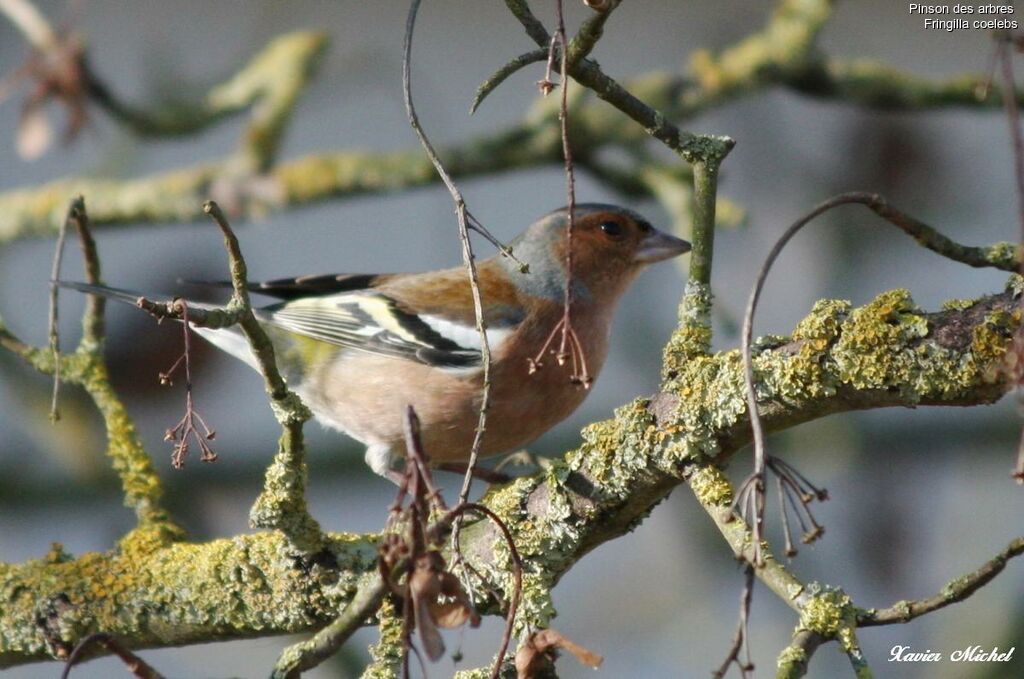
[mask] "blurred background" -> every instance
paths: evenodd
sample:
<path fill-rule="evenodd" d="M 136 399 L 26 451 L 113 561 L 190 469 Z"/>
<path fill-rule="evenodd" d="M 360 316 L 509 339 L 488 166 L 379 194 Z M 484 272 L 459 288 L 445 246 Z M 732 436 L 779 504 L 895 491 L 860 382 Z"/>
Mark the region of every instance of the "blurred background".
<path fill-rule="evenodd" d="M 872 190 L 960 241 L 979 244 L 1015 238 L 1018 231 L 1007 121 L 999 110 L 881 113 L 770 89 L 725 105 L 685 124 L 690 130 L 731 135 L 739 143 L 724 165 L 721 193 L 747 210 L 747 224 L 718 233 L 714 279 L 718 307 L 717 348 L 738 346 L 734 328 L 759 263 L 786 225 L 817 202 L 841 190 Z M 885 411 L 831 417 L 776 436 L 770 446 L 832 494 L 818 514 L 828 534 L 792 564 L 799 578 L 841 586 L 862 606 L 886 606 L 900 599 L 925 597 L 988 559 L 1020 532 L 1024 492 L 1009 479 L 1021 423 L 1014 398 L 991 407 Z M 278 34 L 297 29 L 319 29 L 330 35 L 330 49 L 287 131 L 281 159 L 327 150 L 393 151 L 415 146 L 400 99 L 401 42 L 407 2 L 249 0 L 231 3 L 88 0 L 74 5 L 39 0 L 48 18 L 70 22 L 87 37 L 92 66 L 126 100 L 143 103 L 203 94 Z M 566 657 L 558 664 L 561 677 L 706 677 L 724 656 L 735 624 L 742 575 L 709 519 L 685 489 L 672 494 L 634 533 L 598 548 L 568 573 L 554 593 L 559 631 L 606 657 L 597 675 Z M 110 369 L 164 480 L 171 509 L 195 541 L 242 533 L 278 434 L 257 375 L 241 364 L 199 345 L 193 369 L 198 407 L 217 432 L 218 462 L 173 470 L 163 434 L 182 414 L 183 387 L 159 387 L 157 376 L 180 351 L 180 330 L 121 306 L 108 310 Z M 48 422 L 49 381 L 0 353 L 0 562 L 41 557 L 56 540 L 72 553 L 106 549 L 133 524 L 106 463 L 100 420 L 76 388 L 63 389 L 64 420 L 54 428 Z M 322 272 L 424 270 L 456 265 L 460 256 L 450 199 L 440 185 L 413 191 L 333 201 L 273 215 L 237 228 L 252 276 L 258 279 Z M 960 266 L 930 254 L 859 208 L 833 212 L 795 240 L 769 278 L 756 332 L 786 334 L 819 297 L 846 298 L 858 305 L 893 287 L 908 287 L 922 308 L 1003 289 L 1005 275 Z M 507 59 L 533 47 L 501 2 L 427 2 L 417 27 L 415 88 L 420 119 L 440 147 L 519 122 L 534 100 L 542 64 L 514 76 L 472 118 L 466 113 L 476 85 Z M 1024 565 L 1017 562 L 968 601 L 906 625 L 862 630 L 859 640 L 880 678 L 1024 677 Z M 14 138 L 21 95 L 0 103 L 0 192 L 72 175 L 135 177 L 219 158 L 235 146 L 246 116 L 237 116 L 192 137 L 142 142 L 97 111 L 78 142 L 30 163 L 18 159 Z M 615 13 L 595 56 L 613 77 L 684 68 L 694 48 L 723 48 L 764 25 L 774 3 L 761 0 L 629 1 Z M 583 408 L 531 447 L 537 454 L 553 456 L 578 444 L 580 427 L 657 388 L 661 348 L 675 326 L 684 270 L 665 263 L 649 270 L 623 301 L 613 334 L 613 354 Z M 829 55 L 874 57 L 916 74 L 938 77 L 986 70 L 993 45 L 982 31 L 927 32 L 902 2 L 841 3 L 819 42 Z M 177 278 L 223 278 L 225 258 L 216 229 L 202 222 L 97 230 L 105 278 L 112 285 L 168 293 L 178 291 Z M 379 530 L 394 487 L 367 470 L 354 443 L 310 424 L 311 510 L 328 530 Z M 565 201 L 563 174 L 555 166 L 463 181 L 462 188 L 474 214 L 503 240 Z M 53 240 L 22 240 L 0 248 L 0 314 L 25 341 L 45 345 L 47 288 Z M 142 652 L 157 669 L 174 677 L 265 676 L 289 637 Z M 783 604 L 758 585 L 753 604 L 751 642 L 759 676 L 770 676 L 797 620 Z M 946 653 L 969 645 L 1019 647 L 1010 665 L 902 664 L 885 662 L 894 644 Z M 498 642 L 500 623 L 490 620 L 479 630 L 449 635 L 465 657 L 428 668 L 433 678 L 487 662 Z M 358 677 L 376 633 L 364 630 L 332 661 L 309 677 Z M 22 35 L 0 19 L 0 73 L 12 73 L 27 55 Z M 833 643 L 815 654 L 808 677 L 845 676 L 851 670 Z M 66 346 L 76 341 L 81 300 L 62 295 L 62 332 Z M 104 658 L 74 670 L 78 678 L 127 676 L 120 663 Z M 580 201 L 624 201 L 581 172 L 577 186 Z M 50 663 L 8 670 L 11 679 L 59 676 L 60 666 Z M 664 226 L 670 217 L 651 201 L 630 205 Z M 749 469 L 749 453 L 741 453 L 729 472 L 737 480 Z M 66 257 L 66 277 L 80 276 L 76 246 Z M 570 1 L 570 31 L 586 15 Z"/>

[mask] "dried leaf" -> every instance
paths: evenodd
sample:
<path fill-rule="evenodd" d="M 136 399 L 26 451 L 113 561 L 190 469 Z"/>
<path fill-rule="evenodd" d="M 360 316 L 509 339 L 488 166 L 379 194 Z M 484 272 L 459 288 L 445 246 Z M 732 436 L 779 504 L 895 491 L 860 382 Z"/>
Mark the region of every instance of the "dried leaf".
<path fill-rule="evenodd" d="M 430 608 L 430 614 L 435 624 L 440 628 L 449 629 L 460 627 L 468 621 L 475 622 L 474 627 L 479 624 L 479 617 L 474 615 L 473 610 L 460 602 L 447 602 L 443 603 L 435 603 Z"/>
<path fill-rule="evenodd" d="M 597 668 L 603 663 L 603 657 L 573 642 L 554 629 L 546 629 L 531 634 L 516 653 L 515 662 L 518 679 L 534 679 L 542 669 L 553 661 L 555 651 L 562 650 L 570 652 L 580 663 L 592 668 Z"/>
<path fill-rule="evenodd" d="M 441 572 L 440 577 L 440 593 L 455 600 L 442 603 L 435 603 L 431 608 L 431 614 L 436 624 L 440 627 L 448 629 L 459 627 L 468 622 L 474 628 L 480 625 L 480 617 L 458 578 L 449 572 Z"/>
<path fill-rule="evenodd" d="M 414 570 L 409 579 L 409 589 L 413 604 L 414 620 L 424 649 L 431 662 L 441 658 L 445 647 L 439 631 L 432 615 L 432 608 L 436 605 L 441 589 L 441 583 L 439 575 L 443 571 L 444 563 L 442 557 L 436 552 L 430 552 L 417 558 Z"/>

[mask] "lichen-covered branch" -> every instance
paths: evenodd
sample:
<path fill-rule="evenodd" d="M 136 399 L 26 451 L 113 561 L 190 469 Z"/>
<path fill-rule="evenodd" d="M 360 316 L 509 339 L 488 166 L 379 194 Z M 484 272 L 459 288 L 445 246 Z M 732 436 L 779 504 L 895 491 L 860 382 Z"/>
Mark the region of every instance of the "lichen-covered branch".
<path fill-rule="evenodd" d="M 282 428 L 277 454 L 267 470 L 264 488 L 251 510 L 250 521 L 254 527 L 281 530 L 290 540 L 295 548 L 307 553 L 317 552 L 323 547 L 323 537 L 319 525 L 309 512 L 304 495 L 307 476 L 303 424 L 311 418 L 311 413 L 298 396 L 289 389 L 277 366 L 274 347 L 266 333 L 255 317 L 248 292 L 249 278 L 238 240 L 219 206 L 214 201 L 207 201 L 202 208 L 221 229 L 229 259 L 229 269 L 233 292 L 227 311 L 236 315 L 238 324 L 248 343 L 264 382 L 274 414 Z"/>
<path fill-rule="evenodd" d="M 366 576 L 359 585 L 356 593 L 341 614 L 313 636 L 286 649 L 279 658 L 272 673 L 272 679 L 290 679 L 301 676 L 301 672 L 314 667 L 334 654 L 349 637 L 372 617 L 380 606 L 384 596 L 386 588 L 379 574 L 375 572 Z"/>
<path fill-rule="evenodd" d="M 986 79 L 983 74 L 936 81 L 913 76 L 875 61 L 825 59 L 812 46 L 829 2 L 785 2 L 764 30 L 717 54 L 699 53 L 693 59 L 692 74 L 654 73 L 627 79 L 621 89 L 661 111 L 664 118 L 681 122 L 736 97 L 780 86 L 811 96 L 884 109 L 925 109 L 950 106 L 999 108 L 1002 96 L 995 86 L 981 99 L 977 92 Z M 139 179 L 68 178 L 37 187 L 11 190 L 0 194 L 0 244 L 23 237 L 53 235 L 70 195 L 89 195 L 92 222 L 98 227 L 139 223 L 199 221 L 203 216 L 199 206 L 226 175 L 238 176 L 235 155 Z M 334 152 L 272 164 L 273 143 L 259 161 L 248 165 L 264 168 L 257 190 L 246 191 L 244 186 L 231 189 L 231 216 L 250 218 L 315 202 L 420 186 L 438 181 L 419 149 L 395 153 Z M 441 150 L 455 179 L 559 163 L 559 142 L 551 123 L 558 112 L 550 102 L 541 102 L 522 124 Z M 628 118 L 602 104 L 582 102 L 573 105 L 574 156 L 587 168 L 587 156 L 607 147 L 633 145 L 647 135 Z M 248 105 L 258 78 L 241 76 L 262 63 L 258 56 L 248 68 L 213 92 L 223 91 L 218 106 Z M 287 68 L 309 68 L 323 44 L 316 34 L 294 34 L 280 38 L 275 50 L 301 39 L 303 57 Z M 577 66 L 584 69 L 580 82 L 608 96 L 621 95 L 583 60 Z M 248 132 L 250 138 L 277 140 L 288 117 L 275 115 L 265 132 Z M 644 181 L 632 181 L 627 188 L 646 196 L 656 191 Z M 547 55 L 547 41 L 519 65 Z M 659 122 L 644 114 L 643 124 L 661 130 Z M 279 95 L 282 102 L 300 93 L 296 90 Z M 769 50 L 767 36 L 781 42 Z M 641 176 L 643 167 L 621 175 Z M 623 183 L 608 182 L 615 189 Z"/>
<path fill-rule="evenodd" d="M 264 489 L 251 510 L 250 521 L 255 528 L 281 529 L 298 549 L 305 552 L 317 552 L 323 544 L 319 525 L 308 512 L 305 500 L 306 471 L 303 425 L 312 415 L 298 396 L 289 389 L 277 366 L 273 345 L 254 315 L 249 297 L 247 268 L 237 239 L 220 207 L 214 201 L 207 201 L 202 207 L 221 230 L 228 256 L 230 277 L 233 291 L 231 300 L 225 307 L 191 308 L 179 299 L 158 303 L 142 296 L 135 302 L 138 306 L 158 319 L 171 318 L 193 325 L 217 329 L 237 325 L 247 340 L 257 368 L 263 377 L 272 410 L 282 429 L 276 456 L 267 470 Z"/>
<path fill-rule="evenodd" d="M 181 534 L 171 522 L 162 505 L 162 489 L 160 481 L 122 402 L 112 388 L 103 354 L 104 345 L 103 304 L 101 299 L 90 295 L 83 314 L 83 337 L 75 352 L 55 357 L 53 352 L 28 345 L 16 337 L 0 318 L 0 346 L 19 356 L 35 369 L 47 375 L 58 373 L 62 381 L 80 386 L 89 393 L 104 419 L 108 442 L 107 454 L 121 481 L 125 505 L 134 511 L 142 529 L 153 530 L 168 540 Z M 89 283 L 100 283 L 100 266 L 85 210 L 84 199 L 78 197 L 73 200 L 69 208 L 69 220 L 75 225 L 82 248 L 86 276 Z"/>
<path fill-rule="evenodd" d="M 582 57 L 594 45 L 588 40 L 583 40 L 583 47 L 577 50 L 577 61 L 567 65 L 567 70 L 577 82 L 591 90 L 601 99 L 610 104 L 638 124 L 648 134 L 681 155 L 689 163 L 713 161 L 721 161 L 736 143 L 730 138 L 694 134 L 682 129 L 669 120 L 669 116 L 650 105 L 604 73 L 596 62 Z M 538 46 L 543 48 L 551 44 L 552 38 L 531 10 L 526 0 L 506 0 L 506 5 Z M 604 27 L 602 22 L 594 22 Z"/>
<path fill-rule="evenodd" d="M 88 70 L 90 94 L 110 115 L 135 132 L 144 136 L 172 136 L 192 134 L 225 118 L 258 104 L 244 138 L 265 163 L 272 160 L 282 130 L 298 98 L 309 82 L 313 67 L 325 48 L 327 40 L 325 34 L 310 32 L 295 32 L 278 36 L 226 81 L 213 87 L 201 100 L 193 104 L 172 103 L 146 109 L 126 103 L 113 93 L 92 69 Z"/>
<path fill-rule="evenodd" d="M 40 560 L 0 568 L 0 667 L 53 656 L 55 646 L 35 624 L 42 606 L 62 596 L 73 605 L 57 615 L 64 644 L 101 629 L 140 648 L 317 629 L 336 617 L 354 593 L 361 578 L 375 568 L 374 536 L 326 536 L 320 553 L 303 557 L 274 531 L 203 544 L 168 543 L 133 532 L 109 553 L 72 556 L 57 550 Z M 613 419 L 586 427 L 582 445 L 538 474 L 489 492 L 481 501 L 508 524 L 525 564 L 521 625 L 546 626 L 554 612 L 550 588 L 589 550 L 636 527 L 653 507 L 686 478 L 701 502 L 722 516 L 731 506 L 731 488 L 714 468 L 749 442 L 741 362 L 736 350 L 709 355 L 678 354 L 666 352 L 666 381 L 660 394 L 622 406 Z M 830 414 L 868 408 L 925 405 L 967 405 L 993 402 L 1005 392 L 1001 361 L 1020 319 L 1014 292 L 1005 292 L 929 314 L 918 309 L 904 290 L 884 293 L 857 310 L 844 301 L 821 300 L 789 337 L 766 338 L 756 348 L 759 396 L 767 429 L 776 430 Z M 785 600 L 799 604 L 804 627 L 833 639 L 849 626 L 844 616 L 853 604 L 839 606 L 837 590 L 807 586 L 771 558 L 761 579 Z M 463 554 L 490 586 L 502 599 L 512 594 L 511 558 L 503 538 L 489 521 L 466 525 L 461 538 Z M 722 520 L 734 549 L 747 549 L 745 524 Z M 502 601 L 486 601 L 485 612 L 502 611 Z M 0 343 L 17 350 L 9 335 L 0 335 Z M 843 613 L 838 621 L 827 618 L 835 609 Z M 849 652 L 855 652 L 855 638 L 848 638 Z"/>
<path fill-rule="evenodd" d="M 310 559 L 295 555 L 286 537 L 279 532 L 264 532 L 199 544 L 179 543 L 159 545 L 130 534 L 112 551 L 71 556 L 57 546 L 41 559 L 20 564 L 0 566 L 0 593 L 2 600 L 0 639 L 0 667 L 53 657 L 59 645 L 67 645 L 92 632 L 102 630 L 123 640 L 131 648 L 158 647 L 304 631 L 326 624 L 356 591 L 360 576 L 376 567 L 376 546 L 372 537 L 331 535 L 323 552 Z M 68 601 L 49 630 L 60 630 L 56 636 L 35 624 L 57 598 Z"/>
<path fill-rule="evenodd" d="M 793 641 L 778 655 L 776 679 L 798 679 L 806 674 L 811 657 L 820 645 L 826 641 L 820 634 L 804 629 L 798 629 L 793 636 Z"/>
<path fill-rule="evenodd" d="M 90 217 L 95 227 L 148 223 L 197 221 L 205 216 L 201 208 L 213 185 L 224 174 L 224 161 L 216 161 L 138 179 L 119 180 L 82 178 L 62 180 L 32 188 L 13 190 L 0 195 L 0 243 L 27 237 L 53 236 L 69 195 L 90 195 Z M 393 153 L 342 152 L 309 156 L 274 165 L 261 179 L 262 193 L 244 196 L 231 212 L 234 217 L 252 218 L 272 210 L 280 210 L 334 198 L 412 188 L 437 182 L 432 165 L 418 149 Z M 558 161 L 558 135 L 522 125 L 499 134 L 441 150 L 454 177 L 474 176 Z"/>

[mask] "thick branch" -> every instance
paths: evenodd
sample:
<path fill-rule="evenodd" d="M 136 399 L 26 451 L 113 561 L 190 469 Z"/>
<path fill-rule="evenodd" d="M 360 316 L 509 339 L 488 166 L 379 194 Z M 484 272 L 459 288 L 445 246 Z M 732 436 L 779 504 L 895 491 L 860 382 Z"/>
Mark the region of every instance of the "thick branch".
<path fill-rule="evenodd" d="M 354 594 L 358 580 L 375 567 L 374 536 L 329 536 L 323 551 L 312 557 L 299 556 L 278 533 L 263 533 L 203 544 L 150 542 L 133 533 L 109 553 L 73 557 L 57 552 L 42 560 L 0 568 L 0 632 L 0 667 L 51 657 L 53 646 L 34 623 L 42 606 L 64 593 L 74 606 L 64 613 L 67 644 L 95 630 L 134 640 L 137 648 L 313 630 L 333 619 Z M 549 588 L 589 550 L 634 528 L 657 502 L 688 475 L 693 487 L 697 459 L 725 460 L 749 441 L 740 356 L 736 351 L 693 357 L 670 351 L 666 353 L 666 382 L 661 394 L 620 407 L 614 419 L 585 428 L 582 446 L 544 472 L 488 493 L 483 500 L 510 528 L 525 563 L 521 624 L 545 626 L 552 614 Z M 755 360 L 766 427 L 777 430 L 832 413 L 890 406 L 981 404 L 997 400 L 1006 388 L 998 376 L 1002 358 L 1016 324 L 1014 295 L 1007 292 L 933 314 L 918 311 L 905 291 L 893 291 L 856 310 L 844 302 L 822 300 L 790 337 L 763 343 Z M 512 591 L 511 559 L 503 539 L 489 522 L 469 524 L 462 532 L 462 552 L 481 575 L 504 600 Z M 731 488 L 702 472 L 705 483 L 694 489 L 703 503 L 729 507 Z M 813 596 L 781 568 L 771 588 L 788 601 Z M 731 521 L 739 540 L 746 531 L 741 522 Z M 491 600 L 484 609 L 496 613 L 504 604 Z"/>

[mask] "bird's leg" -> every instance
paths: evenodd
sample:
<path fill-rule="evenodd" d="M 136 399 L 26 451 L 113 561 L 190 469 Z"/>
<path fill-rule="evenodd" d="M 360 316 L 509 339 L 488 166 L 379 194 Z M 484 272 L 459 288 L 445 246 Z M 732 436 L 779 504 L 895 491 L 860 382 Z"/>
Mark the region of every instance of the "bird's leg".
<path fill-rule="evenodd" d="M 477 467 L 473 469 L 473 476 L 491 484 L 502 484 L 510 482 L 513 477 L 493 470 Z M 467 470 L 467 464 L 459 462 L 449 462 L 445 463 L 435 463 L 431 465 L 438 470 L 456 473 L 464 475 Z"/>

